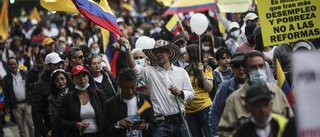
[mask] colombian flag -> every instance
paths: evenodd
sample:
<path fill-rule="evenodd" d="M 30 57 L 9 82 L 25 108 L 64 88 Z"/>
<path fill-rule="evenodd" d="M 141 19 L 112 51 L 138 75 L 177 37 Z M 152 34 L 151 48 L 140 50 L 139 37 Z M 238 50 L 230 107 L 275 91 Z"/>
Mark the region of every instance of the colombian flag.
<path fill-rule="evenodd" d="M 278 86 L 282 89 L 285 94 L 290 105 L 292 108 L 292 106 L 294 102 L 294 98 L 292 90 L 289 85 L 285 77 L 285 75 L 277 58 L 276 61 L 276 68 L 277 74 Z"/>
<path fill-rule="evenodd" d="M 101 5 L 101 2 L 106 4 L 107 5 L 103 8 L 92 0 L 72 0 L 72 1 L 80 13 L 84 16 L 89 19 L 93 22 L 117 35 L 122 36 L 122 34 L 117 23 L 116 18 L 113 14 L 107 2 L 104 2 L 107 0 L 101 0 L 100 3 Z"/>
<path fill-rule="evenodd" d="M 165 27 L 167 27 L 165 28 L 173 34 L 173 35 L 177 35 L 179 33 L 179 29 L 182 27 L 178 17 L 175 13 L 167 23 Z"/>
<path fill-rule="evenodd" d="M 72 2 L 71 0 L 40 0 L 40 5 L 44 8 L 50 11 L 59 11 L 66 12 L 79 13 L 79 12 L 75 6 Z"/>
<path fill-rule="evenodd" d="M 111 69 L 112 74 L 113 74 L 115 78 L 116 76 L 116 60 L 118 56 L 119 52 L 113 48 L 112 44 L 117 40 L 117 37 L 111 32 L 107 30 L 103 29 L 101 29 L 101 31 L 103 42 L 103 49 L 108 59 Z"/>

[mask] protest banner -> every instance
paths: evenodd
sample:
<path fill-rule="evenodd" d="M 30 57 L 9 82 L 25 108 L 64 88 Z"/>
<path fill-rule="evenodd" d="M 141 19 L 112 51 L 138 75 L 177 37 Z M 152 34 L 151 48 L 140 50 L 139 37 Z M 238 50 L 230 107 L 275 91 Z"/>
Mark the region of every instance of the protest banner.
<path fill-rule="evenodd" d="M 305 40 L 320 37 L 320 2 L 317 0 L 261 0 L 257 2 L 258 6 L 258 10 L 261 28 L 263 37 L 264 45 L 269 46 L 290 42 L 294 42 L 298 40 Z"/>
<path fill-rule="evenodd" d="M 217 4 L 219 7 L 221 12 L 236 13 L 243 13 L 247 11 L 252 3 L 252 0 L 219 0 Z"/>
<path fill-rule="evenodd" d="M 297 125 L 298 133 L 299 137 L 320 137 L 320 120 L 319 118 L 320 114 L 320 110 L 317 105 L 320 104 L 320 90 L 319 92 L 320 86 L 320 64 L 316 63 L 320 57 L 319 52 L 304 52 L 302 53 L 294 53 L 292 58 L 293 68 L 293 83 L 294 87 L 293 91 L 295 96 L 295 100 L 297 109 L 297 123 L 300 123 Z"/>

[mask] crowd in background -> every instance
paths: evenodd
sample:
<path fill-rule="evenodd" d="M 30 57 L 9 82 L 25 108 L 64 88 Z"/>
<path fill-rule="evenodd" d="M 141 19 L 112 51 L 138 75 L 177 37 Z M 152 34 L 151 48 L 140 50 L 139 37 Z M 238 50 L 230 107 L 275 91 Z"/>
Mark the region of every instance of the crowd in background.
<path fill-rule="evenodd" d="M 138 16 L 132 16 L 128 14 L 117 14 L 117 21 L 122 33 L 123 37 L 113 43 L 109 43 L 111 50 L 119 52 L 116 61 L 116 65 L 112 66 L 103 44 L 107 40 L 102 38 L 100 27 L 80 15 L 60 12 L 42 17 L 40 22 L 33 19 L 27 22 L 13 18 L 8 39 L 0 38 L 0 77 L 4 100 L 3 115 L 11 115 L 11 120 L 3 120 L 2 125 L 9 121 L 14 121 L 18 125 L 20 137 L 27 137 L 27 128 L 30 137 L 44 136 L 48 137 L 79 136 L 87 137 L 106 136 L 188 136 L 189 130 L 193 137 L 202 136 L 271 136 L 293 136 L 293 132 L 287 132 L 283 123 L 292 122 L 294 103 L 289 101 L 282 91 L 276 84 L 276 59 L 278 59 L 291 88 L 294 79 L 291 75 L 291 53 L 303 50 L 317 50 L 320 46 L 319 39 L 300 41 L 278 45 L 263 45 L 259 16 L 254 3 L 246 13 L 231 13 L 231 21 L 221 15 L 218 6 L 216 15 L 211 16 L 210 11 L 202 12 L 209 19 L 209 25 L 206 31 L 200 36 L 191 31 L 190 22 L 191 14 L 179 15 L 183 29 L 179 29 L 179 35 L 174 35 L 164 28 L 171 16 L 161 16 L 164 10 L 154 10 L 148 7 Z M 147 36 L 155 40 L 154 48 L 149 50 L 135 48 L 137 39 L 142 36 Z M 138 116 L 134 116 L 145 101 L 150 103 L 151 107 Z M 219 31 L 218 20 L 227 28 L 225 32 Z M 171 127 L 163 123 L 172 123 Z M 289 126 L 288 130 L 295 130 Z M 4 135 L 0 130 L 0 136 Z M 199 37 L 201 41 L 199 46 Z"/>

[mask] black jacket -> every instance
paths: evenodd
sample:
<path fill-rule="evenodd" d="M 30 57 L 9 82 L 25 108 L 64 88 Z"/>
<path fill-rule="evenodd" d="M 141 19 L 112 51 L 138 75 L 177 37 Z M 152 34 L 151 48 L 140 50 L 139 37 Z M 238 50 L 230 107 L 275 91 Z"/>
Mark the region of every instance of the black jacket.
<path fill-rule="evenodd" d="M 227 48 L 226 44 L 225 43 L 225 42 L 222 37 L 219 37 L 215 36 L 214 39 L 214 45 L 217 50 L 219 47 L 223 47 Z"/>
<path fill-rule="evenodd" d="M 60 125 L 60 128 L 64 129 L 66 131 L 67 135 L 67 136 L 74 137 L 80 137 L 80 132 L 76 125 L 77 122 L 82 122 L 80 114 L 81 105 L 77 94 L 77 90 L 72 91 L 74 92 L 70 91 L 68 95 L 64 96 L 58 103 L 58 111 L 56 120 L 54 124 Z M 104 103 L 101 102 L 106 102 L 106 97 L 104 93 L 100 90 L 94 90 L 96 91 L 95 93 L 93 89 L 89 88 L 90 102 L 95 112 L 97 122 L 100 134 L 101 137 L 106 135 L 102 134 L 105 130 L 106 123 L 104 114 L 103 105 Z"/>
<path fill-rule="evenodd" d="M 13 78 L 11 73 L 9 72 L 3 79 L 3 90 L 5 94 L 5 108 L 16 108 L 17 106 L 17 102 L 13 89 Z M 27 72 L 22 70 L 21 70 L 17 73 L 20 73 L 23 79 L 26 81 L 27 77 Z M 30 93 L 27 92 L 27 90 L 25 91 L 26 93 L 26 100 L 30 105 Z M 23 86 L 25 86 L 24 84 Z"/>
<path fill-rule="evenodd" d="M 32 93 L 32 92 L 34 88 L 35 84 L 40 78 L 41 71 L 37 70 L 39 69 L 33 68 L 29 70 L 27 74 L 26 87 L 27 91 L 31 93 Z"/>
<path fill-rule="evenodd" d="M 46 136 L 49 130 L 51 130 L 53 126 L 50 116 L 49 111 L 49 103 L 47 100 L 47 99 L 51 93 L 50 90 L 50 85 L 51 73 L 46 70 L 45 70 L 41 76 L 39 81 L 35 84 L 32 94 L 32 116 L 35 128 L 42 136 Z"/>
<path fill-rule="evenodd" d="M 250 122 L 245 123 L 242 125 L 240 127 L 237 131 L 235 135 L 233 136 L 236 137 L 259 137 L 256 132 L 255 127 L 253 123 L 249 121 Z M 273 137 L 277 137 L 279 135 L 277 135 L 279 131 L 279 126 L 277 121 L 273 120 L 271 122 L 271 131 L 270 135 Z"/>
<path fill-rule="evenodd" d="M 109 99 L 115 96 L 116 94 L 117 88 L 116 90 L 116 85 L 117 85 L 115 80 L 113 76 L 103 71 L 101 72 L 103 76 L 103 78 L 102 82 L 103 83 L 95 82 L 98 88 L 98 89 L 102 90 L 105 94 L 107 98 L 108 99 Z M 110 82 L 111 80 L 111 84 Z"/>
<path fill-rule="evenodd" d="M 121 94 L 114 96 L 111 100 L 108 100 L 105 106 L 106 114 L 105 114 L 107 121 L 107 127 L 106 134 L 111 137 L 126 137 L 126 129 L 119 129 L 115 128 L 115 124 L 119 121 L 123 119 L 128 117 L 127 114 L 127 105 L 123 100 Z M 148 124 L 148 128 L 146 131 L 142 131 L 143 137 L 152 137 L 156 129 L 157 125 L 154 116 L 154 112 L 152 107 L 147 109 L 141 114 L 140 113 L 140 118 L 146 120 L 144 121 Z M 151 105 L 151 102 L 148 96 L 143 94 L 137 93 L 136 96 L 137 94 L 138 109 L 142 106 L 145 100 L 149 102 Z"/>

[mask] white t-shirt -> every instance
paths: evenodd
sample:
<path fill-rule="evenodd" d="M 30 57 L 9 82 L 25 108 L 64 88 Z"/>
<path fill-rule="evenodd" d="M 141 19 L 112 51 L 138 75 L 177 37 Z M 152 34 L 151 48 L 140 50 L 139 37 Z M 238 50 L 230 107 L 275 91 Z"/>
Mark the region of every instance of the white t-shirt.
<path fill-rule="evenodd" d="M 137 100 L 137 98 L 135 95 L 135 97 L 129 100 L 124 99 L 124 102 L 127 103 L 127 114 L 130 119 L 132 119 L 130 118 L 134 115 L 138 112 Z M 132 129 L 131 127 L 127 129 L 126 133 L 127 137 L 142 137 L 142 131 L 140 130 Z M 139 115 L 134 119 L 133 120 L 133 121 L 137 120 L 141 120 Z"/>
<path fill-rule="evenodd" d="M 103 75 L 102 75 L 98 77 L 95 77 L 94 80 L 99 83 L 102 83 L 103 77 Z"/>
<path fill-rule="evenodd" d="M 269 123 L 264 129 L 260 129 L 256 128 L 256 132 L 259 137 L 269 137 L 271 130 L 271 126 Z"/>
<path fill-rule="evenodd" d="M 5 72 L 6 67 L 5 69 L 1 60 L 0 62 L 0 71 L 1 69 L 0 74 L 1 78 L 4 78 L 7 74 L 6 70 Z"/>
<path fill-rule="evenodd" d="M 89 123 L 89 126 L 82 132 L 85 133 L 94 133 L 99 131 L 98 126 L 96 119 L 95 111 L 94 110 L 92 106 L 90 100 L 87 104 L 83 105 L 81 105 L 80 111 L 80 115 L 83 123 Z"/>
<path fill-rule="evenodd" d="M 263 52 L 263 53 L 271 58 L 273 58 L 274 51 L 277 46 L 274 46 L 271 50 L 267 52 Z"/>

